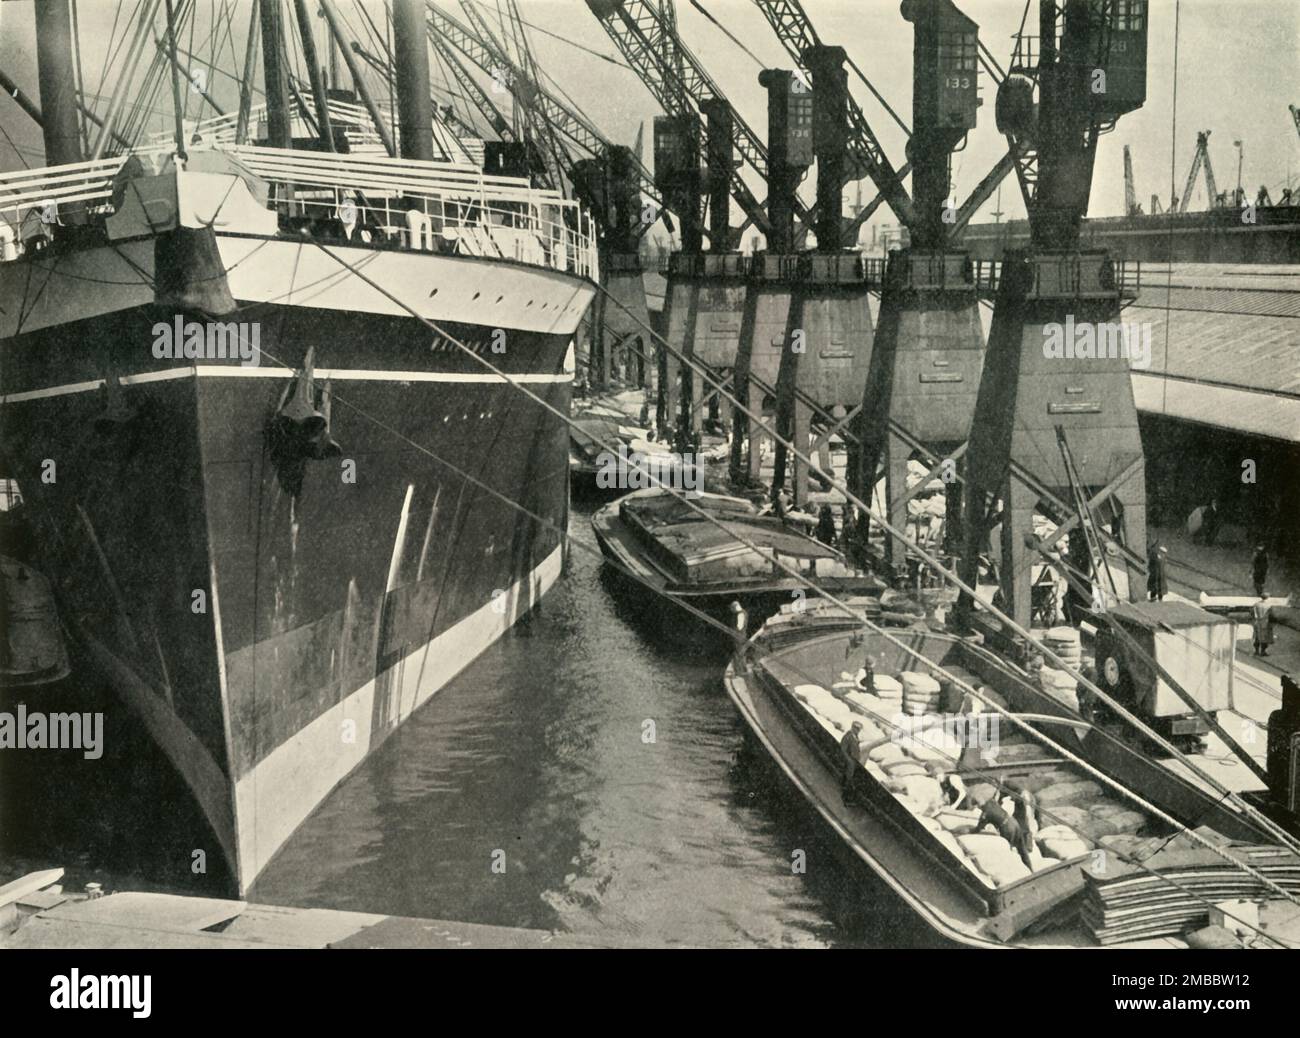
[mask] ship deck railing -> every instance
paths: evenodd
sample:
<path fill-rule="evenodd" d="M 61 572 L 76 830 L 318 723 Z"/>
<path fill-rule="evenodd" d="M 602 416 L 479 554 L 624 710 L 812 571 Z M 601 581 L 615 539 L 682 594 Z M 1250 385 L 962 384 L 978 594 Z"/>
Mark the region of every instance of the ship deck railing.
<path fill-rule="evenodd" d="M 534 188 L 526 178 L 492 176 L 455 164 L 398 159 L 374 155 L 345 155 L 247 146 L 221 149 L 270 184 L 282 201 L 292 195 L 299 210 L 322 209 L 316 216 L 336 219 L 349 204 L 356 208 L 359 227 L 367 222 L 388 240 L 413 250 L 438 251 L 438 237 L 460 253 L 522 262 L 598 280 L 598 265 L 595 223 L 579 204 L 550 189 Z M 0 173 L 0 261 L 18 259 L 30 238 L 48 239 L 73 205 L 98 212 L 110 210 L 114 181 L 127 158 L 120 156 L 45 168 Z M 161 146 L 136 150 L 141 155 L 165 150 Z"/>
<path fill-rule="evenodd" d="M 368 110 L 361 104 L 329 97 L 326 107 L 333 127 L 342 129 L 351 149 L 383 150 L 383 143 Z M 436 118 L 432 122 L 432 133 L 435 147 L 442 153 L 445 161 L 481 169 L 483 153 L 482 142 L 463 140 Z M 231 111 L 186 124 L 187 137 L 196 135 L 209 144 L 216 143 L 226 147 L 235 145 L 239 119 L 239 112 Z M 296 95 L 290 98 L 289 117 L 294 122 L 294 136 L 315 135 L 320 124 L 315 104 Z M 266 123 L 267 107 L 265 102 L 250 106 L 244 125 L 254 130 Z M 400 142 L 400 129 L 390 106 L 382 100 L 375 105 L 396 142 Z M 149 146 L 170 148 L 174 139 L 173 131 L 163 131 L 146 137 Z M 305 84 L 300 84 L 300 93 L 309 90 Z M 251 136 L 264 136 L 264 131 L 259 131 Z"/>
<path fill-rule="evenodd" d="M 126 160 L 124 155 L 51 167 L 0 172 L 0 261 L 14 259 L 21 253 L 23 239 L 30 236 L 23 233 L 30 220 L 46 226 L 56 223 L 71 211 L 69 207 L 91 210 L 108 205 L 111 199 L 114 178 Z"/>
<path fill-rule="evenodd" d="M 479 254 L 531 262 L 596 280 L 598 271 L 595 228 L 592 219 L 575 200 L 566 199 L 553 189 L 535 188 L 524 178 L 493 176 L 442 163 L 243 146 L 225 149 L 253 172 L 272 183 L 307 191 L 323 189 L 332 192 L 331 204 L 338 209 L 351 202 L 359 213 L 383 215 L 382 227 L 400 230 L 406 226 L 411 202 L 433 223 L 433 229 L 451 230 L 459 240 L 478 244 Z M 525 255 L 511 255 L 501 247 L 511 239 L 510 231 L 534 234 L 542 247 L 541 259 L 531 260 Z"/>

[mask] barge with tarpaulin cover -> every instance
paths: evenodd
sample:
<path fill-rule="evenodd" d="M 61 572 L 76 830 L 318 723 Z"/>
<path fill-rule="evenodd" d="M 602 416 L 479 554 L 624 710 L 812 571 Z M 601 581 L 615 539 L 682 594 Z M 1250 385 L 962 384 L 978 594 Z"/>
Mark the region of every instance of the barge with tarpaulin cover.
<path fill-rule="evenodd" d="M 601 549 L 613 569 L 633 586 L 653 589 L 657 594 L 639 597 L 645 609 L 677 621 L 681 617 L 662 599 L 677 600 L 742 632 L 785 606 L 800 606 L 816 588 L 830 592 L 878 598 L 885 587 L 873 574 L 854 567 L 834 548 L 810 536 L 794 523 L 761 511 L 745 498 L 709 493 L 674 494 L 659 488 L 634 492 L 601 508 L 592 516 L 592 526 Z M 879 612 L 878 602 L 868 601 L 866 608 Z"/>

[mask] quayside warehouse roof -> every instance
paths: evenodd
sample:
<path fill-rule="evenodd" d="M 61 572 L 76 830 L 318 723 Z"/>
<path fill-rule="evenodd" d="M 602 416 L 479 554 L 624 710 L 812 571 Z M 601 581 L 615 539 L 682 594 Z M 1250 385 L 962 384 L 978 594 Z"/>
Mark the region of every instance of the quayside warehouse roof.
<path fill-rule="evenodd" d="M 1132 371 L 1135 399 L 1139 410 L 1271 439 L 1300 443 L 1300 266 L 1143 263 L 1139 299 L 1123 313 L 1123 321 L 1151 324 L 1151 361 L 1149 369 Z"/>

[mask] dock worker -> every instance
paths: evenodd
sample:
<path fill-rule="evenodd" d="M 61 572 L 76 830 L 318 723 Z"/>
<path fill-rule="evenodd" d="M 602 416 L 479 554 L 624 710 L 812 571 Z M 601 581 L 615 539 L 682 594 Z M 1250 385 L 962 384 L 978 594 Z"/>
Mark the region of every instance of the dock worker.
<path fill-rule="evenodd" d="M 1153 545 L 1148 556 L 1148 569 L 1147 588 L 1150 601 L 1162 601 L 1168 591 L 1164 560 L 1167 550 L 1163 545 Z"/>
<path fill-rule="evenodd" d="M 844 768 L 842 783 L 842 796 L 847 799 L 854 777 L 861 765 L 861 735 L 864 723 L 860 720 L 854 720 L 848 732 L 846 732 L 840 743 L 840 750 Z"/>
<path fill-rule="evenodd" d="M 865 691 L 871 694 L 875 694 L 875 686 L 874 657 L 871 653 L 867 653 L 862 666 L 856 677 L 857 684 Z"/>
<path fill-rule="evenodd" d="M 939 761 L 931 761 L 926 764 L 927 770 L 934 779 L 939 782 L 944 795 L 947 806 L 953 809 L 959 809 L 968 806 L 969 792 L 963 781 L 957 773 L 946 770 L 943 763 Z"/>
<path fill-rule="evenodd" d="M 981 806 L 979 819 L 974 831 L 978 833 L 990 825 L 1015 849 L 1026 866 L 1032 870 L 1031 852 L 1034 848 L 1033 832 L 1037 827 L 1032 807 L 1028 803 L 1029 793 L 1021 793 L 1016 801 L 1015 818 L 1005 810 L 996 794 L 989 797 Z"/>
<path fill-rule="evenodd" d="M 830 547 L 835 547 L 837 535 L 833 513 L 831 507 L 828 503 L 823 503 L 819 510 L 819 518 L 816 536 L 819 541 Z"/>
<path fill-rule="evenodd" d="M 1269 559 L 1268 554 L 1263 544 L 1257 544 L 1252 558 L 1252 575 L 1256 596 L 1265 597 L 1265 587 L 1269 569 Z"/>
<path fill-rule="evenodd" d="M 1274 641 L 1274 635 L 1270 608 L 1267 603 L 1267 597 L 1261 593 L 1259 600 L 1251 607 L 1254 654 L 1258 656 L 1268 656 L 1267 647 Z"/>

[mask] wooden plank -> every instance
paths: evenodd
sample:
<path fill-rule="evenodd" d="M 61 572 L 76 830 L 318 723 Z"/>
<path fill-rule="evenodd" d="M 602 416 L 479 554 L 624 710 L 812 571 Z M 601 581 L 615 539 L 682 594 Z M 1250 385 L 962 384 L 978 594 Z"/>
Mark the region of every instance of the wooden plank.
<path fill-rule="evenodd" d="M 123 892 L 92 900 L 67 903 L 42 914 L 42 918 L 65 919 L 76 923 L 120 925 L 132 928 L 192 933 L 231 919 L 243 912 L 248 905 L 242 901 L 142 892 Z"/>
<path fill-rule="evenodd" d="M 65 918 L 51 918 L 43 915 L 32 918 L 14 934 L 0 942 L 0 949 L 133 949 L 270 948 L 275 946 L 267 943 L 234 939 L 218 933 L 153 930 L 123 925 L 95 923 Z"/>
<path fill-rule="evenodd" d="M 31 873 L 14 880 L 0 888 L 0 907 L 13 902 L 53 884 L 62 879 L 65 870 L 61 868 L 55 868 Z"/>

